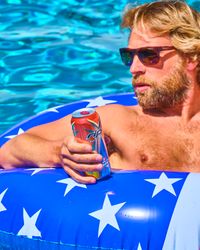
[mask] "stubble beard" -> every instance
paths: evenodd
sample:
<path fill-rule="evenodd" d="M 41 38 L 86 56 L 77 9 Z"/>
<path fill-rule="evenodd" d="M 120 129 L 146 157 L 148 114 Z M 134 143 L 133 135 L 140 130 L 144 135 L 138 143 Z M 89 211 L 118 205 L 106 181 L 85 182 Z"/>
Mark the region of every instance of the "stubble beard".
<path fill-rule="evenodd" d="M 187 76 L 184 72 L 184 68 L 183 63 L 179 63 L 169 74 L 169 75 L 164 78 L 161 82 L 148 80 L 144 77 L 139 77 L 134 80 L 133 78 L 133 85 L 134 87 L 134 83 L 140 82 L 145 83 L 150 85 L 150 88 L 143 92 L 135 91 L 135 93 L 137 97 L 139 105 L 144 109 L 167 108 L 174 107 L 178 104 L 179 104 L 183 103 L 186 98 L 187 94 L 187 91 L 189 87 L 189 80 Z"/>

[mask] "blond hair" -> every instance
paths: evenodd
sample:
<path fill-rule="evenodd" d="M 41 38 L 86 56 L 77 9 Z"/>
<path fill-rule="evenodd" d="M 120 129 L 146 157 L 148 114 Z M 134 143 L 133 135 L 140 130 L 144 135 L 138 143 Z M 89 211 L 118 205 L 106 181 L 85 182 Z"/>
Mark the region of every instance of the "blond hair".
<path fill-rule="evenodd" d="M 122 22 L 122 27 L 126 27 L 132 29 L 134 28 L 135 30 L 140 27 L 145 30 L 149 30 L 156 33 L 161 36 L 167 34 L 170 36 L 173 46 L 181 52 L 185 54 L 192 59 L 199 61 L 198 68 L 198 81 L 200 84 L 200 13 L 195 10 L 183 1 L 178 1 L 170 0 L 168 1 L 161 1 L 144 4 L 140 6 L 128 9 L 125 13 Z"/>

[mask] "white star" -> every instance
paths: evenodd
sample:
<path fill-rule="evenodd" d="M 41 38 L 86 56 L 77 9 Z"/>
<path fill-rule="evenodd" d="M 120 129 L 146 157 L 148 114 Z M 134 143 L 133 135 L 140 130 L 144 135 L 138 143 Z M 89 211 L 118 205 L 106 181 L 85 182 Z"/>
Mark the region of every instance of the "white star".
<path fill-rule="evenodd" d="M 17 136 L 18 135 L 25 133 L 24 132 L 24 130 L 20 128 L 19 129 L 17 133 L 17 134 L 6 136 L 5 137 L 5 138 L 10 139 L 11 139 Z"/>
<path fill-rule="evenodd" d="M 137 97 L 136 96 L 132 96 L 134 97 L 132 98 L 137 100 Z"/>
<path fill-rule="evenodd" d="M 42 114 L 50 112 L 60 113 L 59 112 L 57 109 L 59 107 L 53 107 L 51 108 L 50 108 L 46 110 L 40 112 L 37 114 Z"/>
<path fill-rule="evenodd" d="M 154 192 L 153 190 L 152 198 L 157 195 L 157 194 L 163 190 L 165 190 L 176 196 L 176 194 L 172 185 L 173 184 L 178 181 L 182 179 L 183 178 L 168 178 L 165 173 L 162 173 L 159 178 L 155 179 L 145 179 L 145 181 L 149 182 L 155 185 Z"/>
<path fill-rule="evenodd" d="M 103 99 L 100 95 L 100 97 L 98 97 L 94 99 L 88 99 L 84 101 L 88 101 L 89 103 L 86 107 L 102 106 L 103 106 L 107 104 L 115 103 L 118 101 L 112 100 L 107 100 Z"/>
<path fill-rule="evenodd" d="M 125 202 L 118 204 L 112 206 L 109 199 L 107 194 L 106 194 L 103 205 L 102 209 L 95 211 L 89 214 L 91 216 L 99 220 L 100 221 L 99 226 L 98 233 L 98 237 L 99 237 L 106 226 L 108 224 L 113 227 L 117 229 L 118 230 L 120 230 L 115 216 L 116 214 L 126 202 Z"/>
<path fill-rule="evenodd" d="M 5 194 L 8 189 L 8 188 L 4 190 L 0 195 L 0 212 L 7 210 L 3 204 L 2 205 L 2 200 Z"/>
<path fill-rule="evenodd" d="M 67 184 L 67 186 L 65 190 L 64 196 L 68 193 L 75 187 L 87 188 L 88 187 L 84 184 L 77 183 L 77 182 L 70 178 L 65 178 L 67 179 L 63 179 L 56 182 L 60 183 Z"/>
<path fill-rule="evenodd" d="M 29 238 L 30 238 L 34 237 L 32 236 L 41 237 L 41 233 L 37 228 L 35 224 L 36 224 L 38 217 L 41 211 L 41 209 L 35 213 L 32 217 L 29 217 L 29 216 L 24 208 L 23 209 L 23 214 L 24 224 L 20 230 L 17 235 L 21 235 L 26 236 Z"/>
<path fill-rule="evenodd" d="M 31 175 L 32 176 L 36 174 L 41 171 L 53 170 L 51 169 L 55 170 L 55 168 L 27 168 L 29 169 L 25 169 L 25 171 L 29 171 L 29 170 L 33 171 Z"/>

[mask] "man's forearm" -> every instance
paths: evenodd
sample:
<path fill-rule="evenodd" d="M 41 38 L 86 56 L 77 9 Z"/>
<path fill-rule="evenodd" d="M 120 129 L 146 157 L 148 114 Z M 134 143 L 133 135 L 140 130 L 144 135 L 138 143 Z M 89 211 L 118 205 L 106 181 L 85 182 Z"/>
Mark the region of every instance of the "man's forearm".
<path fill-rule="evenodd" d="M 51 167 L 61 166 L 60 150 L 62 143 L 61 141 L 50 141 L 37 136 L 32 135 L 27 133 L 21 135 L 14 138 L 8 142 L 0 148 L 0 165 L 2 168 L 9 169 L 14 167 L 25 166 Z"/>

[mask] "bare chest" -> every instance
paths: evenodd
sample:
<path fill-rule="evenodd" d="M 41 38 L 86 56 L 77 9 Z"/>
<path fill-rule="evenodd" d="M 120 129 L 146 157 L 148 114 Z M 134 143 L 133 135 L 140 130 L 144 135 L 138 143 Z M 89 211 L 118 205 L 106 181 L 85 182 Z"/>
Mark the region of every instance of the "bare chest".
<path fill-rule="evenodd" d="M 111 133 L 112 140 L 110 161 L 114 168 L 137 169 L 150 169 L 180 171 L 197 171 L 197 165 L 200 171 L 200 152 L 200 144 L 197 139 L 200 135 L 198 126 L 192 126 L 184 129 L 176 120 L 162 118 L 164 119 L 150 120 L 136 121 L 127 126 L 127 124 L 121 129 L 116 126 Z"/>

